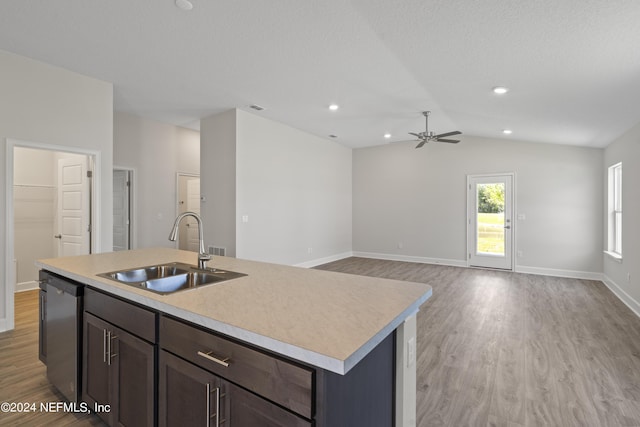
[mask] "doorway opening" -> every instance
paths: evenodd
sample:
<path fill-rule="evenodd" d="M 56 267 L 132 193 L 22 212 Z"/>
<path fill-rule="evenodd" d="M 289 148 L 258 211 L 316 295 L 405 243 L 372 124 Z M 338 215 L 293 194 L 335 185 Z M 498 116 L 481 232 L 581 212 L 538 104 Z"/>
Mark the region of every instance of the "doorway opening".
<path fill-rule="evenodd" d="M 508 174 L 482 175 L 468 175 L 467 200 L 468 212 L 467 228 L 468 266 L 513 270 L 513 188 L 514 174 Z"/>
<path fill-rule="evenodd" d="M 98 232 L 94 233 L 92 224 L 97 224 L 99 217 L 93 195 L 99 184 L 99 178 L 95 172 L 99 153 L 80 149 L 7 139 L 6 176 L 6 218 L 5 305 L 6 320 L 4 330 L 14 329 L 14 293 L 38 288 L 38 270 L 34 263 L 37 259 L 86 254 L 91 253 L 99 240 Z"/>
<path fill-rule="evenodd" d="M 200 215 L 200 175 L 196 174 L 177 173 L 177 209 L 176 216 L 188 211 L 194 212 Z M 197 224 L 195 219 L 191 217 L 186 217 L 180 224 L 177 245 L 178 249 L 199 252 L 199 238 Z"/>
<path fill-rule="evenodd" d="M 133 180 L 134 170 L 129 168 L 114 167 L 113 172 L 113 251 L 129 250 L 135 247 L 133 227 L 134 226 L 133 215 L 134 184 Z"/>

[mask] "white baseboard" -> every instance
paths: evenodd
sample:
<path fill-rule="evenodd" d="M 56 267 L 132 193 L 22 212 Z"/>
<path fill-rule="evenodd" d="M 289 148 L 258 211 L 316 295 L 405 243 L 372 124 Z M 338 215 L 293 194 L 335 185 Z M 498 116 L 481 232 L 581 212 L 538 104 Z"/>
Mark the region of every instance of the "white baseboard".
<path fill-rule="evenodd" d="M 352 256 L 360 257 L 378 259 L 400 261 L 420 263 L 463 267 L 467 267 L 466 260 L 458 260 L 448 259 L 432 258 L 412 256 L 405 255 L 364 252 L 353 252 Z"/>
<path fill-rule="evenodd" d="M 15 286 L 15 292 L 21 292 L 38 289 L 38 282 L 34 281 L 27 281 L 29 282 L 25 282 L 17 283 Z"/>
<path fill-rule="evenodd" d="M 296 264 L 293 266 L 305 268 L 310 268 L 327 263 L 336 261 L 353 256 L 353 252 L 346 252 L 334 255 L 327 257 L 306 261 L 302 263 Z"/>
<path fill-rule="evenodd" d="M 568 270 L 545 268 L 516 265 L 514 272 L 521 273 L 532 274 L 550 276 L 570 278 L 593 280 L 603 281 L 603 273 Z"/>
<path fill-rule="evenodd" d="M 622 288 L 606 275 L 603 275 L 602 282 L 626 305 L 640 318 L 640 303 L 623 290 Z"/>

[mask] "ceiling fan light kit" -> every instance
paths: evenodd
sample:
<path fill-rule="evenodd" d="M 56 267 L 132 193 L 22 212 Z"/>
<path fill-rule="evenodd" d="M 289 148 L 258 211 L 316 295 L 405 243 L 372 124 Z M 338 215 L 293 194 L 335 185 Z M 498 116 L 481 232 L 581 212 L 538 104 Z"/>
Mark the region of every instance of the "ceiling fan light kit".
<path fill-rule="evenodd" d="M 428 129 L 428 118 L 430 114 L 430 111 L 425 111 L 422 113 L 425 117 L 425 131 L 418 133 L 409 132 L 409 134 L 414 136 L 418 138 L 419 144 L 414 148 L 420 148 L 427 143 L 432 141 L 450 143 L 459 143 L 459 140 L 445 139 L 445 137 L 463 134 L 459 131 L 454 131 L 441 134 L 436 134 Z"/>

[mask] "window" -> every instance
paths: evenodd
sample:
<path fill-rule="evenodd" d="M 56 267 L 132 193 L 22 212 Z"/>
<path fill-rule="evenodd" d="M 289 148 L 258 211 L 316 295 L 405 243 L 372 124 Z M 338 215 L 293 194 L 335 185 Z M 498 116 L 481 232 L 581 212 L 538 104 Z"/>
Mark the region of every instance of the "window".
<path fill-rule="evenodd" d="M 606 252 L 613 257 L 620 259 L 622 258 L 622 163 L 618 163 L 608 168 L 608 248 Z"/>

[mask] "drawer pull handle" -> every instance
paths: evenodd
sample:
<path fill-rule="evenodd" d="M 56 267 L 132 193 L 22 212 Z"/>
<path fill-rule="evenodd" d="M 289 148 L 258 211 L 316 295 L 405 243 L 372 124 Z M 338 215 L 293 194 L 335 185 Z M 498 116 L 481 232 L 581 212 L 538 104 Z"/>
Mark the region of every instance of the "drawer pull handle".
<path fill-rule="evenodd" d="M 206 352 L 199 351 L 198 350 L 197 355 L 219 364 L 225 367 L 228 367 L 230 358 L 219 359 L 211 355 L 212 351 Z"/>

